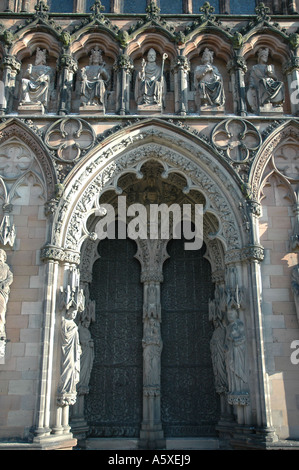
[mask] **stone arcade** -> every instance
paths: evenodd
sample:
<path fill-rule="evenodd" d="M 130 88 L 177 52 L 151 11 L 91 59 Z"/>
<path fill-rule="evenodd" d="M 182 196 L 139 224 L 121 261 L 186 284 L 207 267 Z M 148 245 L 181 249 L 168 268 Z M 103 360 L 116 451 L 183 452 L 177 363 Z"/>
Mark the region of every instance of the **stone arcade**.
<path fill-rule="evenodd" d="M 296 448 L 299 437 L 299 364 L 291 360 L 294 341 L 299 340 L 299 211 L 298 207 L 299 109 L 299 11 L 295 1 L 247 2 L 242 12 L 229 0 L 208 3 L 186 0 L 174 3 L 162 0 L 149 2 L 99 1 L 52 2 L 3 0 L 0 4 L 0 47 L 3 90 L 0 106 L 1 270 L 0 355 L 1 404 L 0 449 L 13 449 L 132 448 L 168 449 L 197 448 Z M 203 247 L 198 250 L 184 250 L 184 239 L 174 239 L 128 238 L 98 239 L 95 232 L 105 204 L 111 204 L 117 216 L 119 195 L 129 204 L 140 203 L 148 210 L 151 204 L 203 205 Z"/>

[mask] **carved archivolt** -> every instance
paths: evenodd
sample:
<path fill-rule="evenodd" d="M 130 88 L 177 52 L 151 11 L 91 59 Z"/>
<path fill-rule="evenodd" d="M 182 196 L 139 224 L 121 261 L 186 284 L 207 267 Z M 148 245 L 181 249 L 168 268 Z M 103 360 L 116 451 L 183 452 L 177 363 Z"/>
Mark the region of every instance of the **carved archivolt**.
<path fill-rule="evenodd" d="M 239 249 L 244 241 L 244 236 L 241 232 L 240 227 L 241 223 L 237 219 L 241 214 L 233 214 L 234 201 L 239 200 L 238 188 L 228 177 L 217 163 L 199 147 L 181 137 L 150 126 L 149 128 L 122 137 L 108 145 L 100 152 L 95 152 L 93 157 L 86 157 L 85 164 L 73 175 L 73 179 L 65 191 L 65 196 L 59 204 L 53 229 L 53 244 L 58 246 L 62 244 L 69 250 L 79 251 L 82 243 L 90 234 L 86 226 L 87 218 L 99 208 L 94 201 L 105 190 L 110 189 L 119 190 L 118 183 L 120 177 L 124 174 L 130 172 L 134 173 L 138 179 L 142 177 L 141 168 L 145 161 L 152 159 L 157 160 L 163 165 L 164 169 L 162 176 L 166 178 L 173 173 L 181 173 L 186 178 L 186 186 L 183 190 L 187 193 L 194 189 L 200 190 L 206 199 L 206 210 L 216 214 L 219 219 L 221 229 L 218 233 L 218 237 L 232 249 Z M 225 185 L 228 191 L 225 195 Z"/>

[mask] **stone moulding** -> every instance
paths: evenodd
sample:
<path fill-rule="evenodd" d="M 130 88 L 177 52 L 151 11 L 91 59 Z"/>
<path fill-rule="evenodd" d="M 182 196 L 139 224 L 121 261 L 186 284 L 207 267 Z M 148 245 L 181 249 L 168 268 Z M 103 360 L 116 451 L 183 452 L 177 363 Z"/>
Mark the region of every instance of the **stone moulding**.
<path fill-rule="evenodd" d="M 171 172 L 182 172 L 187 178 L 188 183 L 186 188 L 187 192 L 194 188 L 200 188 L 204 190 L 213 210 L 219 213 L 222 226 L 222 240 L 237 248 L 240 243 L 239 226 L 235 221 L 219 188 L 208 175 L 216 175 L 227 186 L 228 181 L 216 163 L 206 156 L 202 149 L 179 136 L 174 136 L 161 129 L 155 129 L 151 127 L 136 131 L 127 136 L 128 144 L 112 142 L 110 146 L 103 147 L 100 152 L 94 151 L 94 157 L 89 156 L 89 160 L 82 161 L 75 174 L 75 180 L 67 179 L 72 182 L 70 186 L 66 186 L 65 195 L 58 208 L 54 223 L 53 239 L 55 245 L 65 244 L 66 248 L 77 251 L 86 237 L 90 236 L 86 230 L 78 230 L 86 218 L 94 209 L 90 209 L 94 198 L 107 188 L 113 188 L 117 190 L 117 180 L 123 173 L 132 172 L 138 176 L 140 172 L 140 167 L 146 159 L 158 159 L 165 167 L 165 177 Z M 66 237 L 64 242 L 62 242 L 61 222 L 72 209 L 72 215 L 69 221 L 67 230 L 63 232 Z M 238 188 L 231 183 L 230 187 L 231 195 L 235 194 L 237 199 Z M 203 164 L 207 170 L 207 174 L 203 175 L 201 168 Z M 142 142 L 142 147 L 135 148 L 134 143 Z M 196 155 L 200 158 L 196 161 L 193 159 Z M 159 145 L 159 140 L 165 145 Z M 81 192 L 80 200 L 77 198 Z M 145 138 L 148 142 L 145 146 Z"/>

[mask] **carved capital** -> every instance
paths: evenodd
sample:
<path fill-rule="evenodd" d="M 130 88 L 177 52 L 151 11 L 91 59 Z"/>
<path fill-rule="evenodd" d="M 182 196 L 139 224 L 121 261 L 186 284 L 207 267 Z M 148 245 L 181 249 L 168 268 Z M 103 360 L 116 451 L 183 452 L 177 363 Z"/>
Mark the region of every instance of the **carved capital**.
<path fill-rule="evenodd" d="M 244 247 L 242 251 L 242 258 L 245 260 L 262 262 L 264 258 L 264 248 L 260 245 L 247 245 L 249 246 Z"/>
<path fill-rule="evenodd" d="M 150 282 L 163 282 L 163 274 L 162 270 L 164 261 L 169 257 L 166 251 L 166 247 L 168 240 L 164 240 L 152 239 L 146 238 L 148 239 L 138 239 L 136 240 L 138 248 L 137 252 L 135 256 L 139 261 L 141 265 L 142 270 L 141 275 L 141 283 Z"/>
<path fill-rule="evenodd" d="M 227 399 L 229 404 L 234 405 L 248 406 L 250 403 L 250 398 L 248 392 L 243 392 L 245 393 L 231 393 L 227 395 Z"/>
<path fill-rule="evenodd" d="M 174 66 L 174 70 L 181 70 L 187 73 L 188 72 L 190 71 L 190 63 L 187 57 L 183 56 L 177 56 Z"/>
<path fill-rule="evenodd" d="M 78 65 L 76 60 L 72 58 L 72 56 L 68 54 L 63 54 L 60 58 L 58 64 L 59 70 L 66 68 L 71 72 L 75 73 L 78 69 Z"/>
<path fill-rule="evenodd" d="M 234 72 L 238 70 L 242 71 L 245 74 L 247 70 L 247 67 L 245 59 L 241 56 L 237 56 L 228 62 L 227 67 L 228 72 Z"/>
<path fill-rule="evenodd" d="M 14 56 L 10 55 L 5 55 L 3 58 L 1 66 L 3 68 L 10 68 L 16 72 L 17 73 L 19 72 L 21 68 L 21 64 L 19 60 L 17 60 Z"/>
<path fill-rule="evenodd" d="M 247 207 L 250 213 L 257 217 L 260 217 L 261 215 L 261 205 L 259 202 L 252 200 L 250 200 L 246 202 L 247 206 Z"/>
<path fill-rule="evenodd" d="M 283 73 L 285 74 L 289 74 L 293 72 L 294 71 L 298 71 L 299 69 L 299 57 L 293 56 L 283 65 Z"/>
<path fill-rule="evenodd" d="M 124 54 L 120 55 L 119 55 L 114 66 L 114 70 L 116 70 L 116 71 L 121 69 L 131 73 L 133 71 L 134 67 L 134 66 L 129 56 Z"/>
<path fill-rule="evenodd" d="M 45 245 L 41 250 L 41 254 L 40 256 L 42 261 L 53 261 L 60 262 L 64 260 L 65 256 L 63 248 L 51 245 Z"/>

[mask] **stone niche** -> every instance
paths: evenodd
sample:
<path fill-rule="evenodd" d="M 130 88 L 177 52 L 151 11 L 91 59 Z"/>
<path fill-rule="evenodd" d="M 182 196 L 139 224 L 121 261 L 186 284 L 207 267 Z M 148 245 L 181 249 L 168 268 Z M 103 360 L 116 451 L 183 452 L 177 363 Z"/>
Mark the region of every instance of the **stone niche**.
<path fill-rule="evenodd" d="M 233 113 L 233 103 L 229 75 L 226 69 L 226 64 L 221 56 L 220 58 L 216 49 L 208 44 L 203 44 L 191 53 L 189 58 L 190 62 L 189 84 L 188 99 L 188 110 L 190 114 L 208 115 L 212 114 L 217 115 L 224 115 L 226 112 Z"/>
<path fill-rule="evenodd" d="M 29 58 L 25 58 L 22 62 L 22 67 L 20 73 L 17 78 L 15 92 L 14 109 L 17 109 L 19 114 L 43 114 L 57 112 L 57 91 L 55 87 L 56 81 L 56 59 L 50 55 L 48 50 L 44 47 L 37 46 L 34 51 L 33 55 Z"/>
<path fill-rule="evenodd" d="M 113 66 L 116 59 L 107 55 L 100 44 L 94 44 L 88 51 L 88 53 L 78 59 L 78 69 L 75 80 L 75 90 L 73 94 L 73 112 L 78 112 L 83 115 L 94 114 L 94 113 L 103 115 L 109 113 L 115 113 L 116 109 L 116 100 L 115 96 L 116 80 L 115 72 Z"/>
<path fill-rule="evenodd" d="M 157 47 L 153 46 L 148 48 L 142 56 L 137 57 L 134 61 L 134 69 L 131 83 L 130 98 L 130 107 L 131 113 L 149 115 L 170 114 L 174 113 L 174 81 L 173 74 L 171 71 L 170 57 L 166 54 L 164 61 L 164 66 L 162 66 L 163 58 Z M 142 83 L 142 70 L 149 65 L 149 59 L 148 59 L 150 51 L 155 51 L 155 63 L 158 71 L 162 71 L 163 68 L 164 85 L 161 90 L 161 102 L 158 103 L 159 100 L 153 100 L 149 97 L 146 101 L 142 99 L 142 94 L 144 91 L 144 86 Z M 148 89 L 148 93 L 151 94 L 156 93 L 153 89 L 155 85 L 153 83 L 151 91 Z M 157 79 L 156 89 L 159 87 L 160 79 Z"/>

